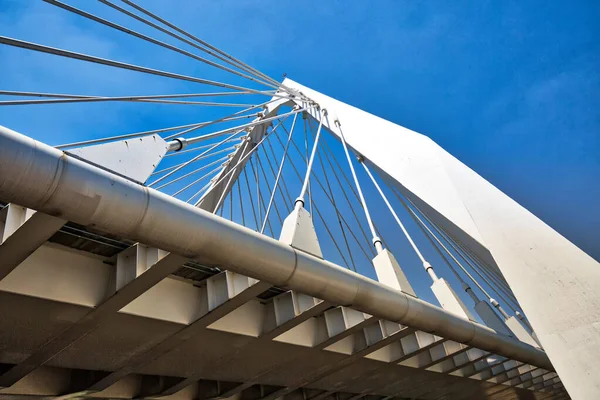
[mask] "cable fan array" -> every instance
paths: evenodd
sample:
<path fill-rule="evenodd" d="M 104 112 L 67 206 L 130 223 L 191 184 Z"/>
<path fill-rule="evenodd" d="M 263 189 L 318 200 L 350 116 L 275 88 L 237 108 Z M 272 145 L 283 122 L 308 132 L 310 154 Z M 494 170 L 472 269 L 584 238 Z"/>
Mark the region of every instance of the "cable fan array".
<path fill-rule="evenodd" d="M 0 106 L 55 106 L 81 104 L 134 103 L 141 107 L 194 107 L 194 116 L 201 115 L 196 122 L 126 133 L 119 133 L 55 146 L 65 150 L 155 135 L 160 136 L 167 146 L 166 153 L 144 184 L 194 206 L 202 208 L 262 234 L 279 238 L 287 216 L 298 207 L 304 207 L 311 216 L 324 258 L 359 273 L 377 278 L 371 261 L 386 249 L 398 256 L 410 281 L 417 281 L 415 292 L 429 301 L 437 301 L 424 289 L 427 275 L 434 284 L 443 275 L 453 285 L 462 287 L 461 296 L 478 304 L 482 298 L 492 304 L 499 319 L 506 320 L 514 313 L 534 335 L 512 291 L 497 268 L 482 259 L 429 216 L 426 211 L 397 186 L 392 185 L 372 170 L 372 163 L 347 145 L 340 120 L 330 121 L 325 109 L 304 94 L 285 85 L 130 0 L 122 0 L 121 5 L 109 0 L 99 0 L 114 16 L 137 24 L 139 31 L 56 0 L 43 1 L 97 25 L 137 39 L 201 65 L 210 79 L 109 59 L 3 36 L 0 41 L 4 45 L 55 56 L 182 82 L 191 90 L 187 93 L 116 95 L 90 95 L 25 91 L 9 88 L 0 91 Z M 341 136 L 331 134 L 333 124 L 339 128 Z"/>

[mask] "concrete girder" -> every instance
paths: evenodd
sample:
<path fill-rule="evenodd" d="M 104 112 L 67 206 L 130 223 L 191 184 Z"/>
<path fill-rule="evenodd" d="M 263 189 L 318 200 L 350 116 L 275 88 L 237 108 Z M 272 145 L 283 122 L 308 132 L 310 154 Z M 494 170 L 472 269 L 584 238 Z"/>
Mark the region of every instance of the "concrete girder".
<path fill-rule="evenodd" d="M 258 336 L 258 341 L 270 341 L 300 325 L 310 319 L 322 314 L 327 309 L 331 307 L 329 303 L 304 295 L 290 291 L 288 291 L 274 298 L 270 304 L 272 308 L 266 310 L 266 327 L 263 333 Z M 227 368 L 234 358 L 241 352 L 248 351 L 249 348 L 256 344 L 256 340 L 237 348 L 233 349 L 220 359 L 213 362 L 213 369 L 218 371 L 221 368 Z M 160 393 L 163 396 L 174 394 L 188 385 L 200 379 L 200 375 L 196 374 L 185 378 L 171 387 L 167 388 Z M 257 382 L 249 381 L 234 387 L 229 388 L 224 394 L 220 394 L 220 397 L 230 397 L 255 384 Z M 261 376 L 265 372 L 260 372 L 257 377 Z"/>
<path fill-rule="evenodd" d="M 414 332 L 414 329 L 407 327 L 401 327 L 400 329 L 386 337 L 353 353 L 334 364 L 326 366 L 308 377 L 303 377 L 288 387 L 279 390 L 272 394 L 263 398 L 262 400 L 274 400 L 298 388 L 318 380 L 349 365 L 357 359 L 363 357 L 388 345 L 393 342 L 398 340 Z"/>
<path fill-rule="evenodd" d="M 7 213 L 0 243 L 0 281 L 9 274 L 29 256 L 43 244 L 65 224 L 66 220 L 42 213 L 10 203 L 5 208 Z"/>
<path fill-rule="evenodd" d="M 446 355 L 440 358 L 434 359 L 430 363 L 420 366 L 420 368 L 436 372 L 441 372 L 445 369 L 442 364 L 448 361 L 452 362 L 452 358 L 468 351 L 473 347 L 460 344 L 460 348 L 454 351 L 450 351 L 446 350 Z"/>
<path fill-rule="evenodd" d="M 345 307 L 338 307 L 327 311 L 323 316 L 319 316 L 318 319 L 322 319 L 324 327 L 329 333 L 327 338 L 324 337 L 321 342 L 315 346 L 319 348 L 329 347 L 332 343 L 348 337 L 348 334 L 358 334 L 365 337 L 365 341 L 375 342 L 383 334 L 375 332 L 386 327 L 394 326 L 381 320 L 375 324 L 378 330 L 365 332 L 369 326 L 376 322 L 372 317 Z M 276 303 L 279 310 L 277 319 L 280 323 L 285 321 L 291 310 L 298 309 L 299 306 L 294 306 L 293 298 L 297 304 L 306 304 L 307 296 L 296 294 L 292 295 L 293 292 L 288 292 L 278 297 L 276 301 L 270 304 L 274 309 Z M 142 247 L 134 248 L 122 253 L 120 258 L 123 262 L 117 263 L 116 269 L 137 267 L 137 263 L 126 262 L 127 253 L 139 254 Z M 427 346 L 431 344 L 433 339 L 432 335 L 421 332 L 412 335 L 417 335 L 420 339 L 419 344 Z M 64 276 L 55 269 L 50 275 L 39 277 L 52 286 L 51 276 Z M 78 264 L 77 258 L 73 258 L 71 262 L 62 257 L 62 262 L 51 268 L 56 268 L 60 265 L 63 269 L 67 264 Z M 177 298 L 176 294 L 181 292 L 181 289 L 172 288 L 177 291 L 170 292 L 171 294 L 160 297 Z M 71 255 L 70 250 L 55 245 L 53 251 L 61 251 Z M 101 280 L 97 280 L 93 275 L 88 277 L 92 281 L 96 281 L 100 286 L 104 285 Z M 86 287 L 88 284 L 82 282 L 72 281 L 78 286 Z M 89 299 L 80 298 L 86 303 L 94 303 Z M 139 312 L 138 315 L 143 315 L 151 317 L 151 314 Z M 44 270 L 48 270 L 48 266 L 44 267 L 40 264 L 40 267 Z M 42 271 L 38 271 L 30 271 L 35 275 Z M 144 268 L 140 268 L 137 273 L 143 272 Z M 46 262 L 53 257 L 45 257 Z M 143 278 L 147 271 L 139 275 Z M 103 264 L 105 268 L 110 268 L 110 266 Z M 408 336 L 402 341 L 406 341 L 410 336 Z M 28 294 L 34 294 L 34 292 L 29 291 Z M 150 307 L 143 307 L 148 311 Z M 144 256 L 147 259 L 153 257 Z M 74 253 L 71 257 L 75 257 Z"/>
<path fill-rule="evenodd" d="M 137 245 L 131 250 L 136 251 L 133 261 L 126 266 L 122 265 L 125 261 L 121 263 L 117 262 L 117 272 L 115 292 L 100 304 L 91 310 L 69 328 L 50 340 L 41 348 L 22 362 L 0 376 L 0 386 L 9 387 L 33 371 L 41 366 L 92 330 L 112 315 L 140 296 L 180 267 L 187 259 L 175 254 L 160 254 L 160 249 L 149 249 L 145 246 Z M 150 259 L 149 254 L 153 250 L 156 256 Z M 142 260 L 142 254 L 146 255 Z"/>
<path fill-rule="evenodd" d="M 508 378 L 508 373 L 524 365 L 524 364 L 513 360 L 509 360 L 503 364 L 504 368 L 500 368 L 499 366 L 494 367 L 497 369 L 492 369 L 492 374 L 486 379 L 495 383 L 502 383 L 499 381 L 503 381 Z"/>
<path fill-rule="evenodd" d="M 179 330 L 178 332 L 127 362 L 123 367 L 90 386 L 87 391 L 93 392 L 103 390 L 114 384 L 124 377 L 130 374 L 177 347 L 182 343 L 193 338 L 197 332 L 218 321 L 260 294 L 269 288 L 269 284 L 257 281 L 228 271 L 225 271 L 208 279 L 206 293 L 206 313 L 190 324 Z"/>
<path fill-rule="evenodd" d="M 170 385 L 175 377 L 151 375 L 130 375 L 112 386 L 100 392 L 88 394 L 82 389 L 107 373 L 95 371 L 48 367 L 41 367 L 12 388 L 0 390 L 0 398 L 21 399 L 41 398 L 48 397 L 63 400 L 71 398 L 103 398 L 120 399 L 149 398 L 163 387 Z M 199 381 L 168 397 L 171 400 L 191 400 L 225 398 L 219 395 L 229 388 L 240 384 L 236 382 L 229 382 L 204 380 Z M 276 390 L 276 387 L 265 385 L 258 385 L 257 387 L 247 389 L 237 398 L 247 400 L 258 399 Z M 310 398 L 310 400 L 324 399 L 335 393 L 336 400 L 346 400 L 364 397 L 366 393 L 359 394 L 340 391 L 326 391 Z M 307 397 L 302 396 L 298 398 L 299 392 L 293 392 L 282 399 L 297 400 Z M 369 396 L 374 400 L 378 400 L 386 396 Z M 319 392 L 321 391 L 312 389 L 307 392 Z M 72 393 L 65 395 L 60 395 L 63 393 Z"/>
<path fill-rule="evenodd" d="M 326 336 L 316 335 L 307 335 L 316 338 L 314 342 L 311 346 L 315 349 L 324 350 L 341 341 L 368 328 L 368 327 L 378 323 L 377 319 L 373 317 L 343 306 L 330 309 L 324 312 L 320 319 L 321 325 L 325 327 Z M 252 380 L 245 382 L 224 394 L 231 396 L 236 394 L 246 389 L 255 384 L 258 379 L 266 379 L 278 373 L 278 369 L 281 365 L 268 368 Z M 291 360 L 286 363 L 292 363 L 296 360 Z"/>
<path fill-rule="evenodd" d="M 363 329 L 364 340 L 373 342 L 377 340 L 378 335 L 372 332 L 365 332 L 369 326 L 376 321 L 371 317 L 344 307 L 339 307 L 330 310 L 326 313 L 328 322 L 328 329 L 333 333 L 340 328 L 335 328 L 336 324 L 335 321 L 339 321 L 341 316 L 341 322 L 345 329 L 344 331 L 338 333 L 337 339 L 346 335 L 347 331 L 356 333 Z M 119 268 L 127 268 L 131 271 L 134 267 L 137 274 L 143 276 L 145 267 L 141 267 L 136 263 L 127 262 L 125 251 L 121 256 L 122 263 L 117 262 L 117 276 Z M 276 318 L 281 322 L 286 320 L 285 315 L 295 308 L 294 304 L 290 307 L 290 301 L 277 302 L 280 306 Z M 434 338 L 429 334 L 421 333 L 426 340 L 422 343 L 430 347 L 432 343 L 427 341 L 427 338 Z M 291 299 L 298 298 L 298 295 L 293 295 L 289 292 L 280 297 L 283 298 L 287 297 Z M 387 324 L 381 324 L 385 321 L 379 321 L 377 325 L 380 329 Z M 154 259 L 151 257 L 138 255 L 136 258 Z M 329 344 L 331 338 L 323 341 L 323 344 Z M 137 249 L 134 253 L 139 254 L 141 250 Z M 130 248 L 129 253 L 134 252 Z M 302 301 L 298 302 L 296 299 L 296 303 L 302 303 Z M 408 336 L 402 340 L 407 340 Z M 336 320 L 335 315 L 339 318 Z M 61 246 L 53 246 L 59 248 Z M 321 318 L 325 319 L 325 315 Z M 412 334 L 417 336 L 417 333 Z M 333 336 L 334 340 L 337 337 Z"/>

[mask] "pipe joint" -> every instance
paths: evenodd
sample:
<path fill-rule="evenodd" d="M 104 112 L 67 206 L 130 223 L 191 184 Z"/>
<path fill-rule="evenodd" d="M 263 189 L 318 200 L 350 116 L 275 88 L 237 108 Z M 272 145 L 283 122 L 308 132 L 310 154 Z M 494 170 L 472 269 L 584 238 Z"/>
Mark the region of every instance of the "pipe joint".
<path fill-rule="evenodd" d="M 479 299 L 475 293 L 473 291 L 469 284 L 463 281 L 462 282 L 462 286 L 465 291 L 472 299 L 475 304 L 478 304 L 480 300 Z"/>
<path fill-rule="evenodd" d="M 434 283 L 435 282 L 439 279 L 439 278 L 435 272 L 432 265 L 429 262 L 425 261 L 423 262 L 423 266 L 426 271 Z"/>
<path fill-rule="evenodd" d="M 381 240 L 379 237 L 375 236 L 374 238 L 373 236 L 372 242 L 377 252 L 377 254 L 381 253 L 383 250 L 383 245 Z"/>
<path fill-rule="evenodd" d="M 176 138 L 172 140 L 169 144 L 169 150 L 177 152 L 182 150 L 188 146 L 188 140 L 184 138 L 180 137 L 181 138 Z"/>
<path fill-rule="evenodd" d="M 524 320 L 524 316 L 518 311 L 515 311 L 515 315 L 516 315 L 518 319 L 523 320 Z"/>

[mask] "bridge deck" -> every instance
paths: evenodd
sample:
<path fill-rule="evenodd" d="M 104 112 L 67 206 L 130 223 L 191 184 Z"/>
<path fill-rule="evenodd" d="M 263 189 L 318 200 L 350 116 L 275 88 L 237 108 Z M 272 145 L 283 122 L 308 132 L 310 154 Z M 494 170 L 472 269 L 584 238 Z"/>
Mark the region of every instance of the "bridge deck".
<path fill-rule="evenodd" d="M 141 261 L 149 263 L 153 249 L 139 246 L 123 251 L 131 242 L 105 235 L 98 236 L 69 223 L 55 234 L 0 282 L 0 372 L 0 383 L 8 387 L 0 390 L 0 398 L 27 396 L 53 396 L 131 398 L 174 394 L 176 398 L 203 398 L 240 396 L 255 399 L 272 399 L 283 397 L 358 399 L 365 396 L 428 399 L 466 399 L 557 398 L 564 393 L 555 373 L 497 356 L 356 311 L 229 272 L 184 263 L 185 259 L 172 255 L 150 262 L 148 270 L 139 270 Z M 170 262 L 172 273 L 153 287 L 135 289 L 131 283 L 147 279 Z M 130 303 L 127 296 L 135 296 L 136 289 L 143 293 Z"/>

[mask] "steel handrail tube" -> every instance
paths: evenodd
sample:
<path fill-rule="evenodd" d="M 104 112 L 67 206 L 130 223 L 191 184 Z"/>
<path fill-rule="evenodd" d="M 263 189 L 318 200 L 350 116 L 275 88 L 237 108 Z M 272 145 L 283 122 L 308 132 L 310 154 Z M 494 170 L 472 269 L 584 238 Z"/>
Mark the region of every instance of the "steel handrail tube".
<path fill-rule="evenodd" d="M 0 126 L 0 200 L 11 202 L 90 227 L 182 255 L 206 264 L 213 265 L 307 294 L 335 304 L 347 306 L 369 314 L 441 336 L 445 338 L 549 370 L 554 370 L 545 352 L 474 322 L 463 319 L 435 306 L 329 262 L 297 250 L 288 245 L 212 214 L 160 192 L 137 183 L 71 156 L 55 148 Z"/>

